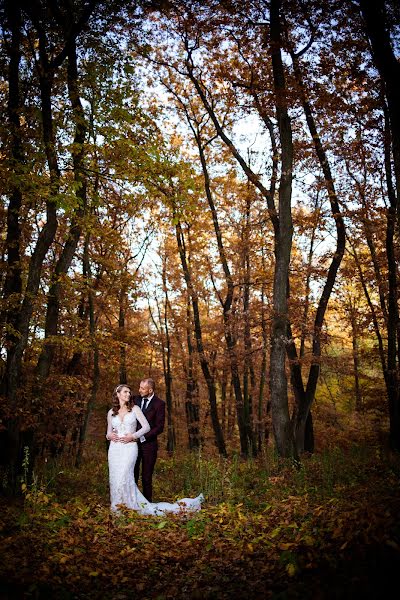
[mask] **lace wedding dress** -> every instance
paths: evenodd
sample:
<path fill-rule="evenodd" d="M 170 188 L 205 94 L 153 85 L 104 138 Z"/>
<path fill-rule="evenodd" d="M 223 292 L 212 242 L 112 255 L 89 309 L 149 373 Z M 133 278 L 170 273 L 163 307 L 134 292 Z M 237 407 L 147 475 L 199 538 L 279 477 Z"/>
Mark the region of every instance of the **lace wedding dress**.
<path fill-rule="evenodd" d="M 178 513 L 182 511 L 193 511 L 200 510 L 204 496 L 201 494 L 195 498 L 184 498 L 174 503 L 161 502 L 151 503 L 145 498 L 136 485 L 134 478 L 134 468 L 138 453 L 138 442 L 125 443 L 110 441 L 108 456 L 111 509 L 116 512 L 118 505 L 122 505 L 146 515 L 160 515 L 166 512 Z M 139 438 L 150 430 L 148 422 L 139 407 L 136 406 L 121 419 L 118 414 L 113 416 L 111 408 L 107 417 L 107 436 L 114 432 L 121 436 L 133 433 Z M 137 429 L 138 420 L 142 428 Z"/>

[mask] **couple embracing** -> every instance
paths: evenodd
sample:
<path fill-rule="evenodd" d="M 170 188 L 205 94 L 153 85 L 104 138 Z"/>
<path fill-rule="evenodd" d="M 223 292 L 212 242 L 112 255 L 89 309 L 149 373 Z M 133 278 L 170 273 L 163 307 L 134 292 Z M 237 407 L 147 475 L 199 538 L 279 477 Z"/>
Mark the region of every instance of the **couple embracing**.
<path fill-rule="evenodd" d="M 165 402 L 155 394 L 155 383 L 151 378 L 141 380 L 139 388 L 139 396 L 133 400 L 129 386 L 121 384 L 116 387 L 113 393 L 113 402 L 107 416 L 107 432 L 106 436 L 110 443 L 108 454 L 111 507 L 114 511 L 118 510 L 118 504 L 145 514 L 157 515 L 166 512 L 180 512 L 184 510 L 200 510 L 203 498 L 202 494 L 195 498 L 184 498 L 174 503 L 160 502 L 152 503 L 152 478 L 157 457 L 158 446 L 157 437 L 163 431 L 165 419 Z M 143 494 L 138 487 L 140 467 L 142 471 L 142 478 Z"/>

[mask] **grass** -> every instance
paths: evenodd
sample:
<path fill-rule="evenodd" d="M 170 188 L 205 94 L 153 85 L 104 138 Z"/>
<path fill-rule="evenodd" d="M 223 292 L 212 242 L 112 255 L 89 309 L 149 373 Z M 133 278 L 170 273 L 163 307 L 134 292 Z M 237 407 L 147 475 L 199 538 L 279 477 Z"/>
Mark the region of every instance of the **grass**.
<path fill-rule="evenodd" d="M 279 459 L 274 451 L 269 449 L 262 456 L 245 460 L 235 453 L 229 458 L 198 453 L 177 452 L 171 457 L 166 456 L 158 458 L 154 480 L 154 496 L 161 501 L 174 501 L 181 497 L 196 496 L 200 491 L 206 496 L 208 505 L 243 503 L 249 510 L 262 511 L 262 498 L 280 500 L 291 495 L 311 495 L 321 500 L 337 496 L 342 489 L 346 493 L 349 488 L 360 485 L 369 485 L 377 470 L 389 477 L 398 478 L 400 471 L 398 457 L 385 452 L 378 446 L 365 446 L 354 444 L 347 448 L 334 447 L 304 458 L 300 466 Z M 93 498 L 106 508 L 109 500 L 107 458 L 103 447 L 94 445 L 87 454 L 80 469 L 76 468 L 67 460 L 46 461 L 37 465 L 33 482 L 30 487 L 32 493 L 40 491 L 55 496 L 61 502 L 68 502 L 72 498 L 77 502 Z"/>

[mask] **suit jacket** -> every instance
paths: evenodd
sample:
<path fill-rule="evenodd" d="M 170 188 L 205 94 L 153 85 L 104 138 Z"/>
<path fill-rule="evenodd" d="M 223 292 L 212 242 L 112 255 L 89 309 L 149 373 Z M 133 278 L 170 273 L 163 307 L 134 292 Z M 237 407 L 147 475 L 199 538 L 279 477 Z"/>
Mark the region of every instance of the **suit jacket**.
<path fill-rule="evenodd" d="M 165 421 L 165 411 L 166 403 L 156 395 L 154 395 L 147 409 L 143 411 L 143 413 L 150 425 L 150 431 L 144 435 L 146 442 L 142 443 L 153 442 L 157 442 L 157 436 L 163 432 Z M 140 408 L 142 399 L 141 396 L 136 396 L 134 400 L 136 405 Z"/>

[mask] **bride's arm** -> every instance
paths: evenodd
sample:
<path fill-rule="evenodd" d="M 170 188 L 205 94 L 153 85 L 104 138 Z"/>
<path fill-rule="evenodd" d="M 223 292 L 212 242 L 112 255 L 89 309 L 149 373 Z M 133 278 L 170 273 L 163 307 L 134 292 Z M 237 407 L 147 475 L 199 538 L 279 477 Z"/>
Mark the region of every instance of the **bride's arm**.
<path fill-rule="evenodd" d="M 147 420 L 139 406 L 135 405 L 133 409 L 140 424 L 142 426 L 141 429 L 137 430 L 134 435 L 137 440 L 143 435 L 150 431 L 150 426 Z"/>
<path fill-rule="evenodd" d="M 109 440 L 114 440 L 114 442 L 116 437 L 115 431 L 113 434 L 112 427 L 112 409 L 110 409 L 107 414 L 107 428 L 106 439 Z"/>
<path fill-rule="evenodd" d="M 140 437 L 146 433 L 151 429 L 149 424 L 147 420 L 139 407 L 136 405 L 132 408 L 142 428 L 132 433 L 128 433 L 123 436 L 118 438 L 118 441 L 125 443 L 137 442 L 140 438 Z"/>

